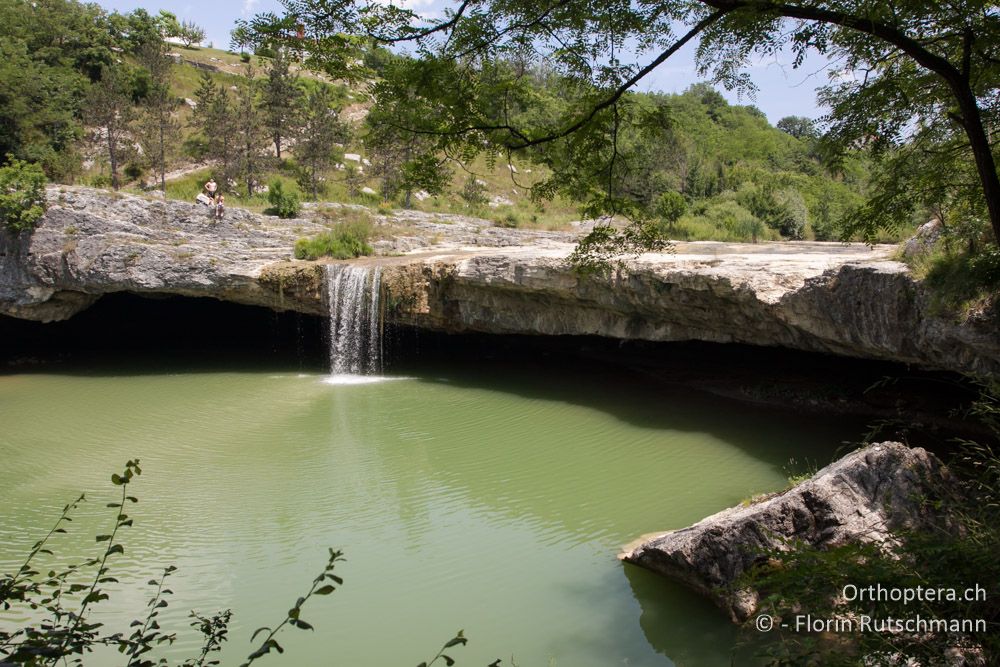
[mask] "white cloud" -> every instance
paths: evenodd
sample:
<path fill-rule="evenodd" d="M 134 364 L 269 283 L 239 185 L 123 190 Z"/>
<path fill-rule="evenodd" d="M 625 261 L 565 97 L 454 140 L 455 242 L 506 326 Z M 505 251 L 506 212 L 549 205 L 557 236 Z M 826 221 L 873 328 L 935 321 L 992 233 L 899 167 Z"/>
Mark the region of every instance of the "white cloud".
<path fill-rule="evenodd" d="M 260 0 L 243 0 L 242 15 L 245 17 L 249 17 L 254 14 L 258 4 Z"/>
<path fill-rule="evenodd" d="M 430 7 L 435 4 L 437 0 L 375 0 L 378 4 L 387 5 L 394 5 L 402 8 L 416 11 L 417 10 Z M 438 13 L 436 10 L 434 14 Z"/>

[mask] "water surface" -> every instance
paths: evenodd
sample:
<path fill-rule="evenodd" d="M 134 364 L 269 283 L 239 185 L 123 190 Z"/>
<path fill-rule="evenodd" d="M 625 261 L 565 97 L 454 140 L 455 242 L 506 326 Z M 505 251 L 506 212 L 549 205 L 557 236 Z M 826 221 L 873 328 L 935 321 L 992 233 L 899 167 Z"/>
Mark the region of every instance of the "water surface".
<path fill-rule="evenodd" d="M 183 631 L 167 656 L 179 662 L 196 651 L 199 638 L 188 628 L 187 613 L 233 608 L 234 620 L 224 664 L 235 664 L 250 651 L 249 632 L 277 622 L 326 561 L 327 546 L 345 550 L 348 561 L 337 568 L 346 585 L 331 596 L 310 602 L 302 616 L 318 629 L 313 633 L 288 629 L 281 638 L 287 652 L 277 665 L 408 665 L 427 659 L 460 627 L 472 641 L 452 653 L 461 665 L 484 665 L 499 657 L 525 667 L 548 665 L 728 665 L 736 631 L 709 603 L 675 584 L 616 561 L 619 546 L 646 532 L 681 527 L 752 495 L 785 486 L 789 459 L 825 464 L 851 432 L 841 421 L 806 418 L 738 405 L 607 370 L 484 363 L 407 368 L 391 381 L 358 384 L 332 381 L 320 374 L 268 370 L 164 372 L 146 367 L 71 374 L 0 375 L 0 569 L 10 571 L 76 492 L 87 491 L 88 499 L 70 533 L 53 543 L 59 563 L 96 551 L 93 534 L 107 532 L 115 490 L 107 480 L 128 458 L 140 457 L 144 472 L 132 489 L 142 500 L 132 513 L 136 525 L 124 533 L 127 551 L 113 563 L 124 585 L 98 611 L 111 624 L 140 616 L 149 593 L 145 581 L 169 563 L 178 566 L 165 625 Z M 98 655 L 86 664 L 121 664 Z"/>

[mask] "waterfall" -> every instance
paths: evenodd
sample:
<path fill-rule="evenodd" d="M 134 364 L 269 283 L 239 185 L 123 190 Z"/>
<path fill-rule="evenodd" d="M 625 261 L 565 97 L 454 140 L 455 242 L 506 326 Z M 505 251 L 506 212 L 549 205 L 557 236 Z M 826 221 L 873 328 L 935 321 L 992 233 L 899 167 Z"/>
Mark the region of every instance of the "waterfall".
<path fill-rule="evenodd" d="M 375 375 L 382 372 L 382 335 L 380 304 L 380 290 L 381 268 L 338 264 L 327 265 L 328 304 L 330 316 L 330 352 L 331 372 L 335 375 Z"/>

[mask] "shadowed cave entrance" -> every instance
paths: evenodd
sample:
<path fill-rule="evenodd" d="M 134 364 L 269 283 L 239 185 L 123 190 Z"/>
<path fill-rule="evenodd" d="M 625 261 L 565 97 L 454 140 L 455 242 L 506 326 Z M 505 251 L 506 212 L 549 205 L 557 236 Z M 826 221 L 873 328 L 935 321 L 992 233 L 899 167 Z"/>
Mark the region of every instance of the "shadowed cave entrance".
<path fill-rule="evenodd" d="M 962 421 L 948 414 L 973 396 L 973 389 L 955 374 L 914 369 L 900 364 L 745 345 L 692 342 L 660 343 L 579 336 L 542 336 L 479 334 L 446 334 L 390 324 L 384 334 L 386 373 L 428 372 L 441 362 L 465 367 L 457 381 L 473 386 L 492 385 L 520 367 L 556 373 L 562 368 L 590 367 L 596 372 L 629 375 L 638 385 L 683 387 L 772 408 L 821 413 L 836 413 L 887 422 L 885 436 L 924 440 L 916 431 L 940 428 L 960 432 Z M 45 324 L 0 316 L 0 369 L 7 373 L 42 371 L 112 374 L 122 369 L 178 372 L 221 369 L 275 369 L 317 373 L 329 371 L 329 326 L 326 318 L 207 299 L 165 295 L 153 298 L 118 292 L 101 298 L 94 306 L 67 321 Z M 551 389 L 534 387 L 541 398 Z M 509 389 L 524 392 L 522 385 Z"/>

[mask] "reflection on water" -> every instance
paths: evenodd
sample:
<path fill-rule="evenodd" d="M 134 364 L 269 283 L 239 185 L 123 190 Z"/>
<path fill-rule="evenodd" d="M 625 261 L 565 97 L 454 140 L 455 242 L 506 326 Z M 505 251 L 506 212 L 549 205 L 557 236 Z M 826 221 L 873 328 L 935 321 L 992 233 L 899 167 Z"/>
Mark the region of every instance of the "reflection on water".
<path fill-rule="evenodd" d="M 787 459 L 828 461 L 842 438 L 854 435 L 842 424 L 750 409 L 595 370 L 483 364 L 470 367 L 407 368 L 396 381 L 356 384 L 311 374 L 263 372 L 118 373 L 106 375 L 16 375 L 0 377 L 0 490 L 0 566 L 8 571 L 77 490 L 87 490 L 89 499 L 71 533 L 56 544 L 58 559 L 94 551 L 93 535 L 109 522 L 110 476 L 130 457 L 142 458 L 144 473 L 137 483 L 136 526 L 128 531 L 126 554 L 116 564 L 124 586 L 99 611 L 105 621 L 140 615 L 148 595 L 144 582 L 161 566 L 177 564 L 167 622 L 184 632 L 167 654 L 174 659 L 190 656 L 199 638 L 187 630 L 187 610 L 234 609 L 234 624 L 225 664 L 247 655 L 251 629 L 276 622 L 323 565 L 327 546 L 345 549 L 348 560 L 339 570 L 347 583 L 331 597 L 311 602 L 304 616 L 318 632 L 288 632 L 286 664 L 416 664 L 462 627 L 472 642 L 457 653 L 461 664 L 480 665 L 512 656 L 518 665 L 728 665 L 735 634 L 723 615 L 684 588 L 617 562 L 617 548 L 641 533 L 688 524 L 756 492 L 784 487 Z"/>

